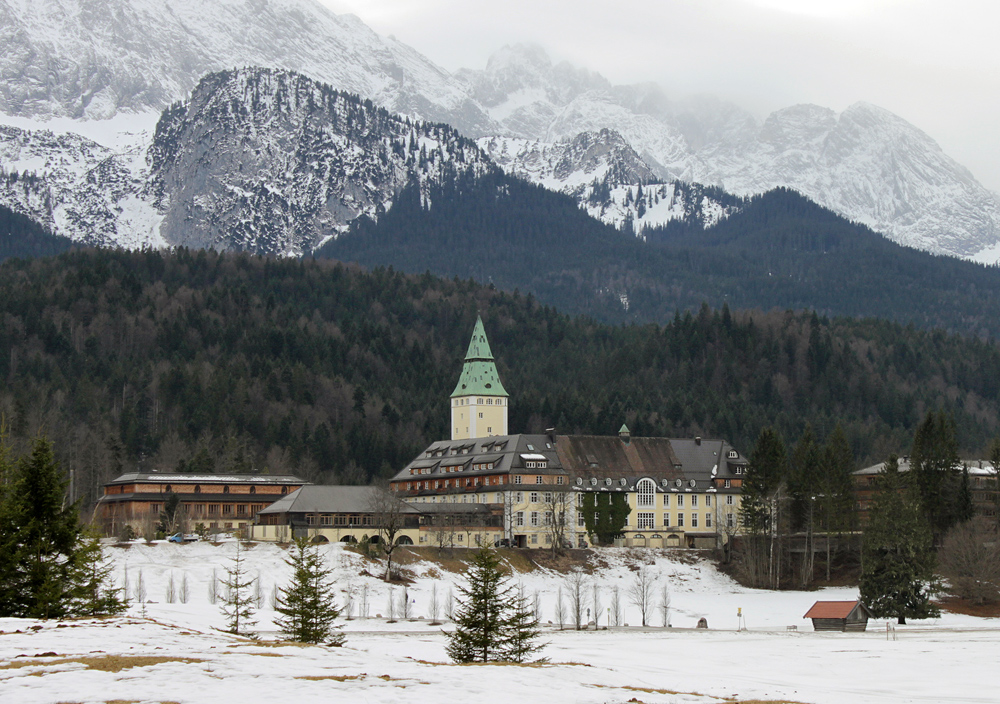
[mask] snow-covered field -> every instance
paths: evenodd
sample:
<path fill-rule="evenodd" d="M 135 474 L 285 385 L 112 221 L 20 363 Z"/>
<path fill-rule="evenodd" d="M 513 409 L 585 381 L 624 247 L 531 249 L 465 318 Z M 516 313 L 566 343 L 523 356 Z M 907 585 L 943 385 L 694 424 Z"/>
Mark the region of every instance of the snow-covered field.
<path fill-rule="evenodd" d="M 219 632 L 223 617 L 208 596 L 213 571 L 221 579 L 235 550 L 235 543 L 186 545 L 136 544 L 127 549 L 111 548 L 119 584 L 127 573 L 133 594 L 141 576 L 147 599 L 145 609 L 135 604 L 123 618 L 59 623 L 0 618 L 0 702 L 285 702 L 537 702 L 712 702 L 760 699 L 824 703 L 861 702 L 996 702 L 1000 688 L 1000 674 L 992 664 L 1000 642 L 1000 621 L 953 615 L 900 627 L 887 639 L 885 621 L 873 622 L 864 634 L 814 633 L 802 615 L 816 599 L 852 599 L 857 593 L 850 589 L 774 593 L 743 589 L 705 563 L 689 562 L 683 553 L 657 555 L 652 569 L 669 589 L 671 628 L 662 628 L 659 609 L 650 619 L 655 626 L 640 629 L 638 611 L 625 597 L 639 553 L 622 550 L 601 551 L 604 564 L 588 579 L 599 586 L 602 611 L 610 605 L 613 588 L 619 586 L 628 628 L 581 632 L 544 628 L 546 665 L 526 667 L 510 665 L 454 666 L 444 652 L 448 624 L 432 626 L 427 618 L 435 585 L 442 606 L 461 577 L 427 561 L 409 565 L 415 579 L 408 589 L 413 619 L 387 624 L 389 586 L 363 573 L 377 567 L 337 545 L 323 547 L 344 596 L 349 584 L 353 597 L 352 619 L 343 623 L 348 643 L 342 648 L 275 644 L 270 594 L 288 575 L 281 547 L 260 543 L 244 553 L 251 576 L 259 573 L 263 589 L 257 629 L 265 640 L 256 642 Z M 555 596 L 564 576 L 537 570 L 519 575 L 529 599 L 537 590 L 544 622 L 555 620 Z M 370 618 L 358 618 L 363 588 L 367 587 Z M 742 608 L 748 630 L 737 631 L 737 608 Z M 175 603 L 166 603 L 171 575 L 174 583 Z M 709 630 L 692 628 L 702 616 L 708 620 Z M 187 603 L 179 601 L 185 577 L 188 588 Z M 392 588 L 398 605 L 402 590 Z"/>

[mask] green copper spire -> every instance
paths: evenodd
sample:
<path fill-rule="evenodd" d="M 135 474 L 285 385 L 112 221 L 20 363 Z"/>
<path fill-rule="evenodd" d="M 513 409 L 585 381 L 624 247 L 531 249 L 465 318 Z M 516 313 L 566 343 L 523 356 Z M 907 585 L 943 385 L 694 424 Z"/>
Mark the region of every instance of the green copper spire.
<path fill-rule="evenodd" d="M 508 396 L 500 381 L 481 318 L 478 315 L 459 381 L 451 397 L 475 395 L 490 396 Z"/>

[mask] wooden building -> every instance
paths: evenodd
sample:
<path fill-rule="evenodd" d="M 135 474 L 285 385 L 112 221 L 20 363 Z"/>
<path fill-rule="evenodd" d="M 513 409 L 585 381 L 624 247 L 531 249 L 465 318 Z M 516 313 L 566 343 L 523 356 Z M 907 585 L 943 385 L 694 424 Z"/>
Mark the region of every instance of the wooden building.
<path fill-rule="evenodd" d="M 302 479 L 289 475 L 204 475 L 153 472 L 125 474 L 104 485 L 104 495 L 98 500 L 95 510 L 95 519 L 107 536 L 119 536 L 125 525 L 130 525 L 136 535 L 148 535 L 155 527 L 166 502 L 175 493 L 180 501 L 178 515 L 180 530 L 190 531 L 199 523 L 212 531 L 240 530 L 251 523 L 255 514 L 277 500 L 306 484 Z"/>
<path fill-rule="evenodd" d="M 866 631 L 868 619 L 873 616 L 861 601 L 817 601 L 803 617 L 812 619 L 814 630 L 819 631 Z"/>

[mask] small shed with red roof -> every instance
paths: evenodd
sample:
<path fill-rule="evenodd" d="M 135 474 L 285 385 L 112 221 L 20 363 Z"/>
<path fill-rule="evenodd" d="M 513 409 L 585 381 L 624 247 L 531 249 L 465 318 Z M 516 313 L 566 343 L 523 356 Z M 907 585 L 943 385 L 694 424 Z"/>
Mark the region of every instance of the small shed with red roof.
<path fill-rule="evenodd" d="M 817 601 L 803 617 L 812 619 L 815 631 L 866 631 L 868 619 L 873 616 L 861 601 Z"/>

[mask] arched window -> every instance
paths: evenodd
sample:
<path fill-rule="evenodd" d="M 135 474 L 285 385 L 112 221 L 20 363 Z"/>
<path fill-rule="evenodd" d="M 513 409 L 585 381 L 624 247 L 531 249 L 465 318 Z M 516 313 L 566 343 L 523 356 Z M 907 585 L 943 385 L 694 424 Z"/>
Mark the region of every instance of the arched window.
<path fill-rule="evenodd" d="M 200 485 L 195 485 L 194 489 L 194 493 L 196 493 L 196 494 L 201 492 L 201 488 Z"/>
<path fill-rule="evenodd" d="M 637 506 L 642 507 L 651 507 L 655 506 L 655 484 L 651 479 L 645 478 L 638 482 L 637 487 Z"/>
<path fill-rule="evenodd" d="M 249 493 L 252 494 L 256 494 L 256 488 L 255 486 L 251 486 L 249 489 Z"/>
<path fill-rule="evenodd" d="M 223 493 L 226 494 L 230 493 L 230 488 L 227 484 L 223 489 Z"/>
<path fill-rule="evenodd" d="M 168 484 L 166 485 L 165 486 L 165 491 L 166 493 L 170 493 L 172 490 L 172 485 Z"/>

